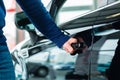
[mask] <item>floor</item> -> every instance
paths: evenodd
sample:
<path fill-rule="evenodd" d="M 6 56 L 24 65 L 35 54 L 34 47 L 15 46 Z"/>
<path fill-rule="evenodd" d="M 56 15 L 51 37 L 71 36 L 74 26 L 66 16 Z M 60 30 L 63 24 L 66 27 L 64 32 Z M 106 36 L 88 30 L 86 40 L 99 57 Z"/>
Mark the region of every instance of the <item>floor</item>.
<path fill-rule="evenodd" d="M 56 79 L 51 79 L 49 75 L 47 78 L 45 78 L 33 77 L 32 77 L 28 80 L 65 80 L 65 78 L 64 77 L 67 72 L 68 71 L 57 71 L 56 74 Z M 94 75 L 96 76 L 91 76 L 91 79 L 87 79 L 90 80 L 107 80 L 104 76 L 100 75 Z"/>

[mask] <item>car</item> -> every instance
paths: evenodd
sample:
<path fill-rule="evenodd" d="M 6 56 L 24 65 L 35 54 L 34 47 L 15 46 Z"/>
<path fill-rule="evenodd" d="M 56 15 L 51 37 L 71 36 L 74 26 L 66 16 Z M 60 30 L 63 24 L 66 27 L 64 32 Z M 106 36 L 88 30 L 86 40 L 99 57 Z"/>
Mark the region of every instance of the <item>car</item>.
<path fill-rule="evenodd" d="M 35 74 L 40 72 L 33 72 L 35 71 L 39 71 L 40 70 L 36 70 L 40 67 L 43 66 L 47 68 L 46 73 L 49 69 L 49 65 L 50 67 L 52 64 L 53 71 L 54 69 L 58 70 L 73 69 L 75 60 L 77 55 L 73 56 L 66 54 L 66 52 L 64 50 L 57 48 L 57 46 L 47 39 L 40 33 L 38 33 L 34 26 L 25 15 L 23 12 L 21 12 L 16 14 L 16 18 L 15 23 L 16 23 L 16 27 L 22 30 L 26 30 L 30 35 L 30 39 L 24 42 L 23 40 L 23 44 L 20 43 L 21 45 L 18 44 L 12 52 L 11 50 L 11 54 L 13 58 L 14 66 L 15 64 L 15 69 L 18 69 L 16 77 L 21 77 L 21 79 L 26 79 L 28 78 L 28 74 L 34 73 Z M 80 6 L 80 1 L 75 2 L 77 3 L 72 3 L 75 1 L 71 0 L 61 0 L 63 1 L 55 0 L 51 0 L 53 1 L 48 9 L 53 19 L 61 30 L 67 35 L 72 36 L 79 32 L 85 31 L 87 30 L 94 29 L 95 31 L 95 36 L 104 36 L 106 37 L 105 40 L 112 39 L 118 39 L 119 37 L 120 36 L 115 34 L 119 34 L 119 31 L 118 30 L 104 29 L 104 26 L 110 24 L 115 21 L 117 21 L 120 17 L 118 16 L 113 17 L 110 15 L 114 14 L 118 14 L 120 10 L 120 9 L 115 7 L 118 7 L 120 5 L 120 1 L 117 1 L 112 4 L 107 5 L 107 6 L 96 9 L 96 7 L 94 10 L 95 5 L 92 4 L 93 0 L 88 0 L 90 1 L 88 5 L 87 3 L 84 5 Z M 40 65 L 34 66 L 38 68 L 37 69 L 33 71 L 32 72 L 33 68 L 29 69 L 29 64 L 26 63 L 31 63 L 38 64 Z M 99 52 L 101 51 L 100 47 L 96 50 Z M 68 57 L 67 61 L 63 58 L 67 56 Z M 25 20 L 26 23 L 21 23 Z M 16 64 L 17 65 L 18 63 L 19 67 L 17 68 Z M 67 18 L 63 19 L 65 15 L 66 17 Z M 80 10 L 80 8 L 83 8 L 83 10 Z M 99 69 L 97 70 L 101 71 L 103 70 Z M 103 55 L 104 54 L 100 54 L 99 56 Z M 104 65 L 99 65 L 100 67 Z M 101 69 L 106 68 L 106 66 Z M 63 55 L 59 55 L 59 53 L 61 54 Z M 104 41 L 103 43 L 100 44 L 104 44 Z M 69 4 L 70 2 L 71 4 L 71 5 Z M 112 38 L 109 37 L 113 36 L 112 37 Z M 65 56 L 64 57 L 60 57 L 63 56 Z M 100 64 L 102 63 L 100 62 L 99 62 Z M 42 72 L 41 76 L 43 74 Z M 63 59 L 58 59 L 61 58 Z M 20 73 L 18 72 L 21 71 Z M 48 75 L 44 76 L 45 77 Z M 30 40 L 30 44 L 29 42 Z"/>
<path fill-rule="evenodd" d="M 26 76 L 31 75 L 31 74 L 35 76 L 41 77 L 45 77 L 48 76 L 49 72 L 49 67 L 51 68 L 52 65 L 54 65 L 53 68 L 54 70 L 58 70 L 59 69 L 64 70 L 63 67 L 55 68 L 55 65 L 56 67 L 59 63 L 63 63 L 60 65 L 64 65 L 65 68 L 67 66 L 65 65 L 71 62 L 74 63 L 76 58 L 76 56 L 72 56 L 67 53 L 63 50 L 58 48 L 55 44 L 50 41 L 50 40 L 43 38 L 43 39 L 39 41 L 33 46 L 31 44 L 31 40 L 29 39 L 25 40 L 19 44 L 11 51 L 11 55 L 12 55 L 14 63 L 16 74 L 17 77 L 19 74 L 24 75 L 26 74 Z M 68 65 L 72 67 L 74 65 L 72 64 L 70 65 Z M 72 69 L 71 67 L 69 70 Z M 20 71 L 21 68 L 21 73 Z"/>
<path fill-rule="evenodd" d="M 27 77 L 27 74 L 31 74 L 35 74 L 37 77 L 37 75 L 41 77 L 44 77 L 48 75 L 48 67 L 45 65 L 41 63 L 37 64 L 30 62 L 29 61 L 27 57 L 28 57 L 41 51 L 40 47 L 42 46 L 37 46 L 39 45 L 32 47 L 27 47 L 30 46 L 30 40 L 26 40 L 24 41 L 20 44 L 19 44 L 17 48 L 17 45 L 13 51 L 11 51 L 11 54 L 13 58 L 13 60 L 15 64 L 14 63 L 15 69 L 16 72 L 17 70 L 16 75 L 17 77 L 18 75 L 18 73 L 20 69 L 23 71 L 20 71 L 19 75 L 23 73 L 25 74 L 22 75 L 25 75 L 26 74 Z M 26 70 L 27 72 L 29 73 L 26 73 Z M 26 69 L 27 67 L 27 70 Z M 25 71 L 24 70 L 25 68 Z M 43 73 L 40 73 L 41 72 Z"/>

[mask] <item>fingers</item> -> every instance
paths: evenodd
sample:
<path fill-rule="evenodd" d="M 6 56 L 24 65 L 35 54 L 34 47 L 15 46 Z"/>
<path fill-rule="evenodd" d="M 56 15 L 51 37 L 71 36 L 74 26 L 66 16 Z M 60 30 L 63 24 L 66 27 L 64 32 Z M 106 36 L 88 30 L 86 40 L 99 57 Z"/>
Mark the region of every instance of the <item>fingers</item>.
<path fill-rule="evenodd" d="M 74 50 L 71 45 L 72 43 L 76 43 L 77 41 L 78 40 L 74 38 L 70 38 L 67 42 L 64 43 L 63 48 L 65 51 L 72 54 L 74 51 Z"/>
<path fill-rule="evenodd" d="M 80 43 L 81 41 L 81 43 L 85 41 L 80 37 L 79 38 L 75 39 L 77 38 L 71 38 L 66 42 L 64 43 L 63 48 L 66 52 L 70 53 L 71 55 L 74 54 L 74 53 L 76 50 L 75 51 L 71 45 L 73 43 L 77 43 L 78 39 Z M 89 46 L 85 45 L 82 50 L 82 53 L 86 51 L 88 48 L 88 47 Z M 80 50 L 80 52 L 81 52 L 81 51 Z"/>
<path fill-rule="evenodd" d="M 74 51 L 74 50 L 70 45 L 70 43 L 65 43 L 63 47 L 64 50 L 69 53 L 73 53 Z"/>

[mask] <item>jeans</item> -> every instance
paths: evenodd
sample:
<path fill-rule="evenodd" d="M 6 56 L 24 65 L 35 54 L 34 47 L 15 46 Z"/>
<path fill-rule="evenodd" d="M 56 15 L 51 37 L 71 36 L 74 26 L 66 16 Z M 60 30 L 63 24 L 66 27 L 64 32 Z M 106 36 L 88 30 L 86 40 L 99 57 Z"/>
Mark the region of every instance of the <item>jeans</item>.
<path fill-rule="evenodd" d="M 0 80 L 15 80 L 15 74 L 13 65 L 12 60 L 10 53 L 6 44 L 0 44 Z"/>

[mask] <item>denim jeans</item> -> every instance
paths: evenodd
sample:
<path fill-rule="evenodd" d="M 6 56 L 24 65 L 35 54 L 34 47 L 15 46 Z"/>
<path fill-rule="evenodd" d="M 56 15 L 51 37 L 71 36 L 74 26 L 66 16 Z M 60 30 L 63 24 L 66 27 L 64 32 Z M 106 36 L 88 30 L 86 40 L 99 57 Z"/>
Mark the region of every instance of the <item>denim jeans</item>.
<path fill-rule="evenodd" d="M 12 60 L 10 53 L 6 44 L 0 44 L 0 80 L 15 80 L 15 74 L 13 65 Z"/>

